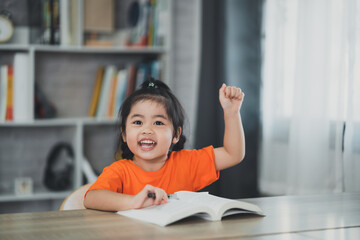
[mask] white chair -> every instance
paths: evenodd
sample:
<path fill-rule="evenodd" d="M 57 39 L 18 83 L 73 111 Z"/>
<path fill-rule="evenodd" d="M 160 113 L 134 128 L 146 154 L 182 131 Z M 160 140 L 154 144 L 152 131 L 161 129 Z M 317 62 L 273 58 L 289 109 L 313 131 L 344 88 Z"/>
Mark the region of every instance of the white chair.
<path fill-rule="evenodd" d="M 63 210 L 70 210 L 85 209 L 84 205 L 83 204 L 84 196 L 86 192 L 90 187 L 93 183 L 89 183 L 80 187 L 74 191 L 68 196 L 67 196 L 60 207 L 60 211 Z"/>

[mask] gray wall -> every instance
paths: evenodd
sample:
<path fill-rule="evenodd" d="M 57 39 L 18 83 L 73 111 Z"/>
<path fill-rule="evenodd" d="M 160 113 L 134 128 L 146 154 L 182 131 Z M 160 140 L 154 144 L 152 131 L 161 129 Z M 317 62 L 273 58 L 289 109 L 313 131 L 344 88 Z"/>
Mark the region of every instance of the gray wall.
<path fill-rule="evenodd" d="M 240 86 L 246 95 L 244 103 L 242 106 L 241 112 L 246 138 L 246 156 L 242 164 L 229 170 L 229 174 L 224 176 L 233 176 L 233 183 L 230 188 L 231 192 L 238 190 L 245 196 L 254 196 L 257 192 L 257 175 L 258 149 L 260 129 L 260 98 L 261 76 L 261 50 L 260 46 L 261 40 L 261 22 L 262 0 L 226 0 L 226 16 L 225 20 L 226 24 L 225 45 L 225 78 L 230 85 Z"/>
<path fill-rule="evenodd" d="M 197 139 L 197 148 L 212 144 L 216 146 L 222 146 L 223 130 L 223 113 L 218 102 L 218 90 L 222 82 L 242 88 L 245 94 L 245 99 L 241 111 L 246 140 L 246 156 L 242 163 L 221 172 L 220 180 L 206 189 L 214 194 L 231 198 L 254 197 L 258 196 L 257 179 L 258 148 L 260 129 L 260 98 L 261 76 L 261 51 L 260 47 L 261 37 L 261 20 L 262 0 L 237 0 L 215 1 L 207 0 L 203 7 L 203 27 L 202 64 L 199 97 L 199 107 Z"/>

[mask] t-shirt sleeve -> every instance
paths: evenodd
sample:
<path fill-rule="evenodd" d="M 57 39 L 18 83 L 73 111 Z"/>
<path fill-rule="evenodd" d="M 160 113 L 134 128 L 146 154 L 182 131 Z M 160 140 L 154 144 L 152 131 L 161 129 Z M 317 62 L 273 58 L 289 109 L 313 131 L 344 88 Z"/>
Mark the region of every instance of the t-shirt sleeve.
<path fill-rule="evenodd" d="M 192 180 L 193 181 L 194 191 L 197 191 L 209 185 L 215 181 L 219 178 L 219 171 L 216 170 L 215 163 L 215 157 L 214 150 L 213 146 L 209 146 L 202 149 L 190 151 L 189 173 Z"/>
<path fill-rule="evenodd" d="M 122 188 L 123 184 L 120 171 L 117 168 L 118 163 L 116 162 L 109 166 L 104 168 L 102 173 L 99 176 L 95 182 L 88 190 L 85 194 L 86 197 L 87 192 L 91 190 L 102 189 L 109 190 L 115 192 L 122 193 Z"/>

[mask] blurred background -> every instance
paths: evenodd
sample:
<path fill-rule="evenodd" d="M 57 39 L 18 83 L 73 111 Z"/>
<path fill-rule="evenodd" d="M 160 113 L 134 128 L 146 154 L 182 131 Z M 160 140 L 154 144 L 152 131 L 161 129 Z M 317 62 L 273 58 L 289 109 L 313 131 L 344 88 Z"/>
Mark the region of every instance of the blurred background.
<path fill-rule="evenodd" d="M 242 88 L 246 96 L 241 111 L 246 140 L 246 157 L 240 164 L 221 172 L 219 181 L 203 189 L 216 195 L 231 198 L 245 198 L 267 196 L 332 193 L 360 191 L 360 98 L 360 2 L 355 0 L 184 0 L 180 1 L 170 0 L 3 0 L 0 6 L 0 213 L 58 210 L 61 203 L 68 194 L 85 183 L 93 181 L 103 168 L 116 159 L 115 148 L 118 136 L 117 111 L 124 97 L 135 89 L 149 75 L 166 82 L 179 98 L 187 114 L 185 133 L 188 139 L 185 148 L 200 148 L 210 145 L 221 146 L 224 131 L 223 114 L 218 99 L 218 90 L 223 82 Z"/>

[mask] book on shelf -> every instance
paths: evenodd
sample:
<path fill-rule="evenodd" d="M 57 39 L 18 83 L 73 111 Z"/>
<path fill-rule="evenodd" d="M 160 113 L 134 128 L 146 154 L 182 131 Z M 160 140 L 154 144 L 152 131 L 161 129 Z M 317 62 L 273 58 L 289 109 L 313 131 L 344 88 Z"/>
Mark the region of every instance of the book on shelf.
<path fill-rule="evenodd" d="M 7 98 L 8 86 L 8 65 L 4 65 L 0 66 L 0 121 L 5 121 L 6 119 L 7 102 L 8 96 Z"/>
<path fill-rule="evenodd" d="M 69 0 L 70 2 L 69 18 L 70 24 L 69 23 L 70 28 L 69 32 L 70 36 L 69 35 L 70 41 L 70 45 L 82 45 L 82 38 L 83 40 L 82 33 L 83 23 L 81 18 L 78 17 L 79 11 L 83 6 L 83 1 L 81 0 Z"/>
<path fill-rule="evenodd" d="M 127 78 L 127 71 L 126 69 L 122 69 L 120 70 L 119 70 L 114 78 L 113 83 L 113 88 L 111 91 L 109 101 L 109 106 L 108 117 L 112 118 L 116 118 L 119 110 L 125 98 L 125 91 L 126 93 L 128 79 Z"/>
<path fill-rule="evenodd" d="M 104 66 L 100 66 L 97 70 L 97 72 L 93 90 L 91 101 L 89 109 L 89 113 L 88 116 L 93 117 L 96 115 L 96 112 L 98 104 L 100 93 L 100 92 L 102 85 L 105 67 Z"/>
<path fill-rule="evenodd" d="M 8 66 L 7 77 L 7 92 L 6 111 L 6 115 L 5 117 L 6 121 L 12 121 L 13 119 L 13 110 L 14 96 L 13 91 L 14 93 L 14 86 L 13 88 L 14 81 L 13 77 L 14 75 L 13 70 L 13 66 L 11 65 Z"/>
<path fill-rule="evenodd" d="M 98 118 L 102 118 L 107 117 L 107 111 L 109 100 L 109 96 L 111 88 L 111 84 L 114 76 L 116 72 L 116 67 L 114 66 L 106 66 L 105 69 L 102 86 L 100 92 L 99 101 L 96 113 L 96 117 Z"/>
<path fill-rule="evenodd" d="M 43 44 L 59 44 L 60 42 L 60 17 L 59 0 L 42 0 L 42 34 L 40 42 Z"/>
<path fill-rule="evenodd" d="M 126 97 L 127 97 L 135 90 L 136 82 L 135 84 L 136 78 L 136 73 L 137 69 L 136 65 L 132 64 L 127 67 L 128 75 L 128 81 L 126 93 Z"/>
<path fill-rule="evenodd" d="M 156 205 L 145 208 L 128 210 L 122 211 L 118 211 L 117 214 L 162 226 L 166 226 L 185 218 L 192 216 L 200 217 L 200 218 L 211 221 L 219 221 L 224 217 L 236 214 L 252 214 L 262 216 L 264 216 L 263 212 L 257 205 L 242 201 L 229 199 L 215 196 L 205 192 L 199 192 L 179 191 L 170 197 L 168 203 L 160 205 Z"/>
<path fill-rule="evenodd" d="M 108 103 L 108 107 L 106 116 L 110 118 L 114 118 L 115 114 L 114 116 L 115 102 L 115 98 L 117 87 L 118 77 L 117 79 L 116 69 L 115 71 L 112 78 L 111 82 L 111 86 L 109 94 Z"/>
<path fill-rule="evenodd" d="M 51 44 L 59 45 L 60 43 L 60 7 L 59 0 L 51 0 L 52 4 L 52 12 L 51 31 Z"/>
<path fill-rule="evenodd" d="M 142 83 L 146 81 L 147 76 L 151 75 L 150 74 L 149 68 L 149 64 L 145 63 L 142 63 L 138 65 L 138 67 L 136 75 L 136 88 L 139 88 Z"/>
<path fill-rule="evenodd" d="M 147 44 L 149 46 L 154 46 L 154 32 L 155 18 L 156 0 L 149 0 L 149 7 L 148 20 L 147 29 L 148 27 L 147 33 L 148 31 Z"/>
<path fill-rule="evenodd" d="M 79 16 L 79 10 L 82 6 L 83 0 L 60 0 L 60 43 L 62 46 L 81 45 L 82 43 L 80 37 L 82 34 L 82 24 L 81 19 Z"/>
<path fill-rule="evenodd" d="M 168 9 L 168 5 L 167 4 L 168 0 L 150 0 L 151 6 L 150 11 L 151 11 L 149 19 L 148 30 L 149 34 L 148 41 L 148 46 L 162 46 L 164 45 L 163 36 L 166 31 L 166 28 L 164 29 L 163 25 L 169 21 L 167 17 L 166 13 Z M 159 39 L 163 39 L 160 42 Z"/>
<path fill-rule="evenodd" d="M 41 44 L 48 44 L 50 43 L 51 27 L 51 10 L 50 1 L 48 0 L 43 0 L 41 4 L 42 4 L 42 33 L 40 41 Z"/>
<path fill-rule="evenodd" d="M 70 24 L 71 24 L 70 16 L 71 11 L 70 6 L 70 0 L 60 0 L 60 44 L 64 46 L 72 45 L 71 44 L 71 28 Z"/>
<path fill-rule="evenodd" d="M 28 78 L 29 74 L 28 65 L 29 57 L 27 53 L 16 53 L 14 57 L 14 103 L 13 112 L 14 122 L 29 121 L 31 118 L 31 114 L 32 108 L 30 105 L 29 93 L 29 89 L 31 89 L 30 83 Z"/>
<path fill-rule="evenodd" d="M 117 78 L 116 94 L 115 99 L 115 104 L 113 116 L 117 116 L 117 114 L 126 96 L 127 83 L 128 83 L 127 71 L 126 69 L 122 69 L 118 71 Z"/>
<path fill-rule="evenodd" d="M 166 34 L 169 22 L 168 17 L 169 17 L 168 6 L 168 0 L 157 0 L 156 7 L 155 15 L 156 15 L 155 19 L 154 28 L 154 45 L 159 46 L 164 46 L 165 44 Z"/>
<path fill-rule="evenodd" d="M 161 65 L 159 61 L 154 61 L 150 63 L 150 68 L 151 76 L 156 79 L 161 80 L 161 75 L 160 73 Z"/>

